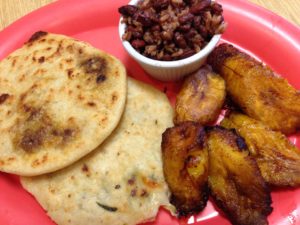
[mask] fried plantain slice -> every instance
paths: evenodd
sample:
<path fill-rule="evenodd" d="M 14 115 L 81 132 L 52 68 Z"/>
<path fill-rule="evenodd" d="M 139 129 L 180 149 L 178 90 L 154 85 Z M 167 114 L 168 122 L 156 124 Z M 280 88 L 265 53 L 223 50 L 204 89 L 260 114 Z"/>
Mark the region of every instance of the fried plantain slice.
<path fill-rule="evenodd" d="M 288 186 L 294 187 L 300 185 L 300 150 L 295 146 L 281 133 L 272 130 L 259 121 L 248 117 L 248 116 L 236 112 L 232 112 L 227 115 L 221 123 L 221 125 L 227 128 L 234 128 L 245 140 L 249 148 L 251 154 L 256 160 L 263 177 L 268 184 L 279 187 Z"/>
<path fill-rule="evenodd" d="M 211 194 L 217 205 L 219 207 L 223 210 L 234 225 L 268 225 L 267 216 L 272 212 L 270 192 L 264 180 L 254 159 L 249 154 L 246 144 L 243 139 L 234 132 L 234 130 L 226 130 L 225 128 L 215 127 L 208 131 L 209 172 L 209 186 Z"/>
<path fill-rule="evenodd" d="M 202 68 L 195 73 L 191 75 L 186 78 L 182 87 L 176 98 L 175 113 L 174 123 L 177 124 L 181 122 L 187 121 L 191 121 L 198 122 L 203 125 L 206 125 L 215 121 L 220 113 L 225 100 L 226 95 L 225 88 L 225 82 L 223 78 L 217 74 L 213 73 L 210 68 L 207 66 Z"/>
<path fill-rule="evenodd" d="M 207 183 L 208 181 L 208 154 L 206 146 L 206 136 L 204 128 L 200 124 L 193 122 L 185 122 L 168 129 L 163 133 L 162 140 L 163 169 L 166 180 L 172 193 L 171 202 L 177 209 L 179 217 L 199 212 L 205 207 L 209 196 Z"/>
<path fill-rule="evenodd" d="M 300 126 L 300 93 L 294 88 L 283 78 L 278 76 L 269 68 L 248 55 L 240 51 L 231 45 L 227 44 L 222 44 L 215 48 L 214 50 L 208 58 L 208 63 L 223 77 L 226 82 L 227 93 L 238 106 L 249 116 L 263 122 L 272 129 L 288 134 L 294 133 Z"/>

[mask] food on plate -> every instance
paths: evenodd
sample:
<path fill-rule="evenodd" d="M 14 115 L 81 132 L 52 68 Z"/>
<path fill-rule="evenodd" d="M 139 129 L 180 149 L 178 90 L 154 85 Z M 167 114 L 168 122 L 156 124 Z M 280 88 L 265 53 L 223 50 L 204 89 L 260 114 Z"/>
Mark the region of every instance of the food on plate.
<path fill-rule="evenodd" d="M 278 76 L 269 68 L 248 55 L 240 51 L 231 45 L 227 44 L 220 44 L 211 54 L 208 59 L 208 63 L 212 65 L 213 69 L 221 75 L 226 80 L 226 87 L 228 94 L 237 105 L 249 116 L 263 122 L 274 130 L 280 131 L 286 134 L 290 134 L 296 131 L 296 129 L 300 127 L 300 93 L 288 83 L 285 79 Z"/>
<path fill-rule="evenodd" d="M 200 124 L 192 122 L 185 122 L 170 128 L 169 128 L 163 133 L 162 138 L 163 169 L 166 180 L 172 193 L 171 203 L 175 205 L 179 216 L 187 216 L 185 215 L 196 213 L 202 210 L 206 205 L 209 193 L 207 184 L 208 178 L 208 153 L 206 147 L 206 136 L 204 128 Z"/>
<path fill-rule="evenodd" d="M 37 175 L 58 170 L 71 164 L 93 150 L 107 138 L 116 127 L 123 112 L 126 98 L 126 71 L 121 62 L 114 57 L 87 44 L 65 36 L 43 32 L 37 32 L 22 47 L 11 54 L 0 62 L 0 171 L 27 176 Z"/>
<path fill-rule="evenodd" d="M 263 177 L 267 183 L 273 186 L 300 186 L 300 150 L 295 147 L 281 132 L 273 131 L 261 122 L 239 113 L 231 112 L 221 123 L 221 125 L 230 129 L 234 128 L 245 140 L 249 148 L 250 153 L 255 159 L 259 167 Z"/>
<path fill-rule="evenodd" d="M 51 174 L 34 177 L 24 177 L 20 180 L 25 189 L 32 193 L 48 214 L 58 225 L 102 225 L 112 224 L 117 225 L 132 225 L 154 219 L 161 205 L 173 209 L 169 202 L 169 191 L 163 175 L 160 142 L 161 144 L 161 135 L 166 128 L 172 126 L 173 110 L 167 98 L 163 93 L 148 85 L 129 79 L 127 101 L 124 114 L 117 128 L 107 140 L 92 153 L 69 167 Z"/>
<path fill-rule="evenodd" d="M 167 61 L 183 59 L 193 55 L 203 49 L 215 34 L 220 34 L 224 32 L 226 25 L 222 14 L 223 10 L 221 5 L 214 1 L 208 0 L 195 0 L 191 1 L 175 0 L 141 0 L 135 5 L 126 5 L 119 8 L 119 12 L 123 17 L 123 21 L 126 25 L 126 29 L 122 39 L 130 42 L 133 48 L 146 57 L 158 60 Z"/>
<path fill-rule="evenodd" d="M 188 121 L 192 121 L 197 122 L 203 125 L 206 125 L 215 121 L 218 117 L 220 113 L 225 100 L 226 94 L 225 87 L 225 83 L 222 77 L 217 74 L 213 73 L 209 67 L 204 67 L 199 70 L 193 74 L 188 76 L 185 80 L 179 92 L 176 97 L 175 114 L 174 123 L 177 124 L 181 122 Z"/>
<path fill-rule="evenodd" d="M 254 159 L 249 154 L 247 146 L 243 138 L 239 136 L 232 130 L 228 130 L 221 127 L 214 127 L 208 131 L 209 174 L 209 178 L 208 181 L 211 194 L 216 203 L 225 213 L 234 225 L 264 225 L 268 224 L 267 220 L 267 216 L 272 212 L 270 192 L 264 180 Z"/>

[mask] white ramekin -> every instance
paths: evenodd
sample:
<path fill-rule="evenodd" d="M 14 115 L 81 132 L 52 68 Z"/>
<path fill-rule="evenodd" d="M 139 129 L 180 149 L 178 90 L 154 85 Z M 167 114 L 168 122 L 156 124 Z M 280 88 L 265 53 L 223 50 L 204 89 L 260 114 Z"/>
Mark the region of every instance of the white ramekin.
<path fill-rule="evenodd" d="M 123 45 L 125 49 L 133 59 L 134 58 L 140 65 L 148 74 L 157 79 L 163 81 L 175 81 L 195 71 L 201 67 L 205 62 L 207 57 L 210 53 L 215 47 L 221 38 L 220 34 L 214 36 L 206 46 L 199 52 L 187 58 L 181 60 L 171 61 L 164 61 L 154 60 L 146 57 L 141 54 L 134 49 L 131 44 L 127 41 L 122 40 L 122 37 L 125 31 L 126 25 L 125 23 L 122 23 L 122 16 L 119 22 L 119 35 Z M 129 2 L 129 5 L 136 5 L 139 0 L 133 0 Z"/>

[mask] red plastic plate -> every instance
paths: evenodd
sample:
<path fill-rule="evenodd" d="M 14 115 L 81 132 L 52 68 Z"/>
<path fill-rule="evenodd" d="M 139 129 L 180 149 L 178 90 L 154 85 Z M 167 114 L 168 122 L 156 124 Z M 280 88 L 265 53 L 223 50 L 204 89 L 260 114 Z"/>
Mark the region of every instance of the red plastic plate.
<path fill-rule="evenodd" d="M 120 6 L 126 4 L 127 0 L 91 0 L 87 1 L 77 0 L 61 0 L 34 12 L 24 17 L 0 33 L 0 60 L 21 45 L 36 31 L 41 30 L 69 35 L 88 42 L 120 58 L 126 66 L 130 75 L 153 85 L 163 90 L 167 88 L 167 93 L 171 100 L 174 100 L 174 95 L 177 90 L 177 85 L 172 83 L 166 84 L 158 82 L 148 77 L 136 62 L 129 57 L 124 50 L 119 39 L 117 29 L 119 17 L 116 9 Z M 232 43 L 265 62 L 277 72 L 289 80 L 296 88 L 300 89 L 300 78 L 298 74 L 300 70 L 300 30 L 280 17 L 259 7 L 253 5 L 243 0 L 218 0 L 223 4 L 226 22 L 230 23 L 228 29 L 223 36 L 223 41 Z M 0 173 L 0 225 L 55 225 L 31 195 L 22 189 L 17 176 Z M 273 191 L 272 195 L 274 211 L 269 217 L 270 225 L 300 225 L 300 188 L 296 189 L 284 189 Z M 211 201 L 203 212 L 184 221 L 178 221 L 163 210 L 161 210 L 156 221 L 150 225 L 174 225 L 183 224 L 230 225 L 228 221 Z M 290 139 L 299 146 L 298 137 L 294 136 Z"/>

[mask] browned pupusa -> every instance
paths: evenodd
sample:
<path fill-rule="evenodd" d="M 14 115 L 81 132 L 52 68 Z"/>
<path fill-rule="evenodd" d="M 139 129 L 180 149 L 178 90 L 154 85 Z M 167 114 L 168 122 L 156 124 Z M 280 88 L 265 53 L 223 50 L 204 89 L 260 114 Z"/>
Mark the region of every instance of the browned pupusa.
<path fill-rule="evenodd" d="M 47 173 L 65 167 L 90 152 L 103 142 L 116 126 L 122 114 L 125 105 L 126 91 L 126 72 L 124 66 L 115 58 L 87 44 L 62 35 L 52 34 L 45 32 L 37 32 L 19 49 L 0 62 L 0 170 L 6 172 L 29 176 Z"/>
<path fill-rule="evenodd" d="M 150 86 L 128 78 L 128 91 L 126 107 L 118 126 L 110 136 L 95 151 L 68 167 L 53 173 L 34 177 L 21 177 L 22 185 L 34 196 L 52 219 L 59 225 L 135 225 L 154 219 L 161 205 L 173 210 L 173 208 L 169 202 L 169 191 L 163 175 L 161 152 L 160 146 L 163 132 L 167 127 L 172 126 L 173 110 L 167 97 L 161 92 Z"/>

